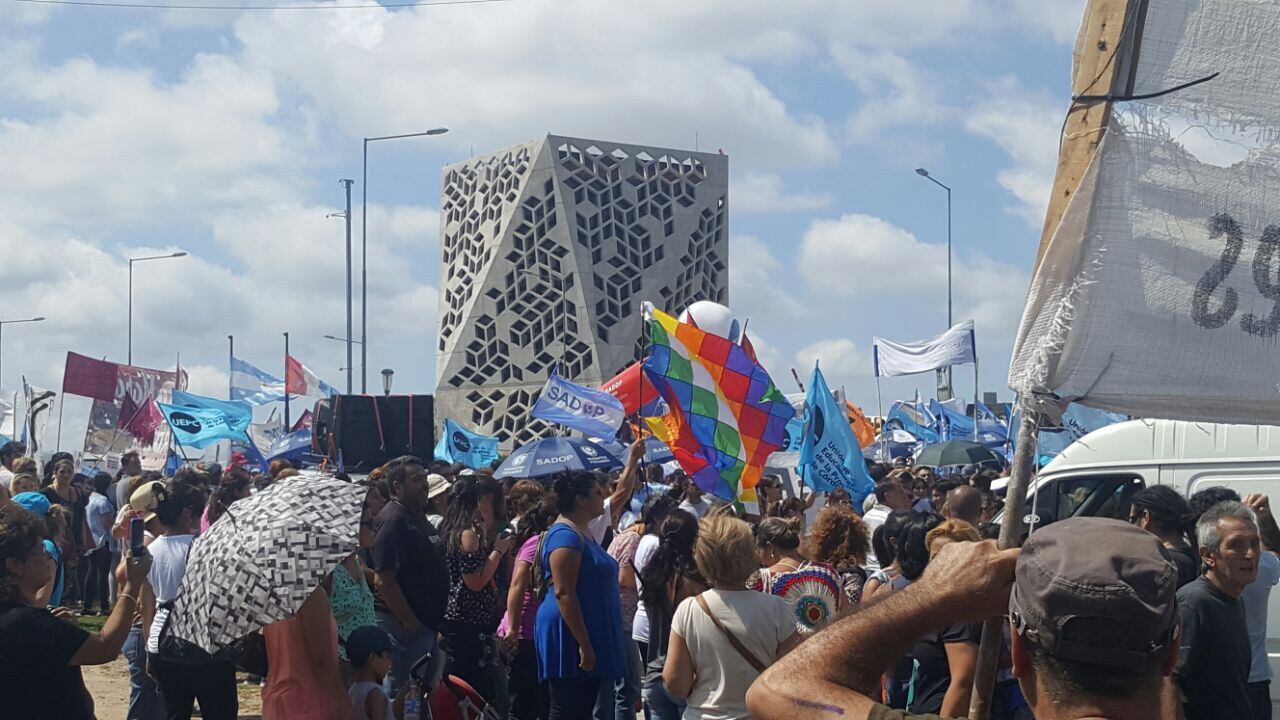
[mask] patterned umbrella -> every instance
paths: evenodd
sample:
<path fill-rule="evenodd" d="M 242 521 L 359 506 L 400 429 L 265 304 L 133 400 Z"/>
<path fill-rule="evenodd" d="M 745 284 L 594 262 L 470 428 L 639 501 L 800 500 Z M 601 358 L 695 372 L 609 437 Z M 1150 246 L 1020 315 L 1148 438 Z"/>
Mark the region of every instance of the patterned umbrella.
<path fill-rule="evenodd" d="M 323 579 L 358 547 L 359 522 L 367 488 L 310 471 L 277 482 L 253 496 L 238 501 L 193 544 L 179 594 L 170 619 L 170 633 L 198 645 L 211 653 L 266 625 L 293 616 Z"/>

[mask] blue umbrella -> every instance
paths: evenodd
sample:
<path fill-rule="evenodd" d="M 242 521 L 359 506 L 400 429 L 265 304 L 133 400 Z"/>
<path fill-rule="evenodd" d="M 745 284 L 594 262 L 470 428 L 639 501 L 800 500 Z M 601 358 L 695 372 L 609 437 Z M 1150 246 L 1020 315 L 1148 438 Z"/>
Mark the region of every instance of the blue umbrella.
<path fill-rule="evenodd" d="M 564 471 L 583 470 L 607 470 L 622 467 L 623 463 L 617 457 L 601 446 L 585 439 L 554 437 L 535 441 L 516 450 L 502 462 L 494 473 L 495 479 L 540 477 Z"/>
<path fill-rule="evenodd" d="M 666 444 L 656 437 L 648 435 L 644 442 L 645 451 L 641 461 L 645 464 L 659 464 L 669 462 L 675 459 L 674 454 Z M 627 446 L 616 440 L 609 441 L 593 440 L 594 443 L 602 447 L 619 458 L 626 457 L 628 450 Z"/>

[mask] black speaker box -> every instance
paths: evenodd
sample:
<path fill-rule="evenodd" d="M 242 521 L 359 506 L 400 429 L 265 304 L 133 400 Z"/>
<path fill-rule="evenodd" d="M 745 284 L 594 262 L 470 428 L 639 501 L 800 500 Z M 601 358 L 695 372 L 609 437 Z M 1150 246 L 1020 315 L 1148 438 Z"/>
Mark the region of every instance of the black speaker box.
<path fill-rule="evenodd" d="M 346 472 L 365 473 L 400 455 L 415 455 L 429 463 L 433 458 L 435 441 L 433 399 L 432 395 L 401 395 L 383 396 L 361 395 L 336 395 L 329 399 L 318 401 L 315 406 L 313 424 L 313 447 L 316 452 L 327 457 L 332 465 L 337 465 L 340 453 Z"/>

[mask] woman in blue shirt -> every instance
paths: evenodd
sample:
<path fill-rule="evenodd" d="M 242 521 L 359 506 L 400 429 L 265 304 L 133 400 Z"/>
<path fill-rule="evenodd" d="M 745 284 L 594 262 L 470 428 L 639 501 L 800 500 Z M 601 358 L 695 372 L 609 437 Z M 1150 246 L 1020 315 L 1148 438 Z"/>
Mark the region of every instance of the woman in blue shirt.
<path fill-rule="evenodd" d="M 603 513 L 606 488 L 594 473 L 580 471 L 558 476 L 553 486 L 560 516 L 545 535 L 538 560 L 547 592 L 536 615 L 535 636 L 540 679 L 548 683 L 550 699 L 550 720 L 585 720 L 590 719 L 601 682 L 614 682 L 626 673 L 617 562 L 589 536 L 589 523 Z"/>

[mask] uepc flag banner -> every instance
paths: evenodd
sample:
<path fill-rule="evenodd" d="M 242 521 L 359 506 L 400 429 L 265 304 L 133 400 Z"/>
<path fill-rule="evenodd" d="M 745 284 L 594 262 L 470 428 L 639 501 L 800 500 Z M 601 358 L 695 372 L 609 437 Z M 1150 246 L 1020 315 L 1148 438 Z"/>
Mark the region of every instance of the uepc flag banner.
<path fill-rule="evenodd" d="M 858 440 L 844 413 L 836 401 L 816 364 L 806 399 L 805 419 L 800 448 L 799 468 L 806 484 L 818 491 L 829 492 L 837 487 L 847 489 L 855 507 L 860 507 L 864 498 L 874 490 L 874 483 L 868 473 Z"/>
<path fill-rule="evenodd" d="M 897 342 L 878 337 L 874 337 L 874 373 L 876 377 L 902 376 L 926 372 L 954 365 L 972 363 L 976 361 L 974 322 L 970 320 L 956 325 L 937 337 L 927 340 L 915 342 Z"/>
<path fill-rule="evenodd" d="M 531 412 L 531 416 L 579 430 L 589 437 L 611 438 L 618 432 L 626 416 L 623 404 L 616 398 L 607 392 L 578 385 L 562 378 L 552 371 L 537 402 Z"/>
<path fill-rule="evenodd" d="M 165 419 L 174 432 L 175 441 L 181 445 L 196 448 L 203 448 L 222 439 L 244 439 L 248 423 L 238 416 L 229 416 L 225 410 L 211 407 L 200 407 L 157 403 Z"/>
<path fill-rule="evenodd" d="M 476 469 L 489 467 L 498 457 L 498 437 L 484 436 L 465 429 L 451 419 L 445 418 L 442 434 L 434 450 L 436 460 L 453 463 L 461 463 L 471 468 Z"/>

